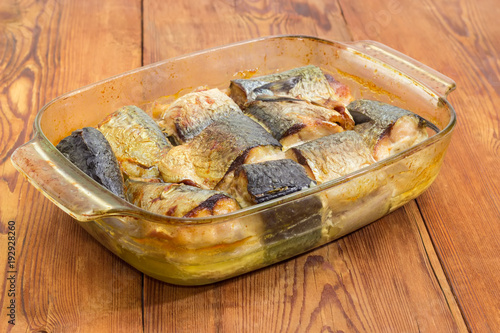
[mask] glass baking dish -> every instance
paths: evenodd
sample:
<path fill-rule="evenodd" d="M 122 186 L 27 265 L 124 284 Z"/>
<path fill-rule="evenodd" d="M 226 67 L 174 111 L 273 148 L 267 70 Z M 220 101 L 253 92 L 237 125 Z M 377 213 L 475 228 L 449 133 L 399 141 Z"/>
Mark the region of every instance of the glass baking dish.
<path fill-rule="evenodd" d="M 300 254 L 339 238 L 386 215 L 422 193 L 431 184 L 438 174 L 456 122 L 456 114 L 445 98 L 456 86 L 451 79 L 388 47 L 372 41 L 337 42 L 306 36 L 272 36 L 237 43 L 163 61 L 139 68 L 60 96 L 43 107 L 35 118 L 33 139 L 16 150 L 11 157 L 13 164 L 39 190 L 56 205 L 69 214 L 86 230 L 111 251 L 137 269 L 157 279 L 178 285 L 201 285 L 215 282 L 258 269 Z M 143 210 L 112 194 L 71 164 L 54 146 L 73 131 L 86 126 L 96 126 L 100 120 L 120 107 L 133 104 L 147 110 L 152 101 L 163 96 L 178 97 L 200 86 L 227 89 L 231 79 L 277 72 L 313 63 L 348 86 L 355 98 L 375 99 L 413 111 L 434 124 L 438 130 L 427 139 L 410 149 L 351 174 L 296 193 L 221 216 L 206 218 L 177 218 L 162 216 Z"/>

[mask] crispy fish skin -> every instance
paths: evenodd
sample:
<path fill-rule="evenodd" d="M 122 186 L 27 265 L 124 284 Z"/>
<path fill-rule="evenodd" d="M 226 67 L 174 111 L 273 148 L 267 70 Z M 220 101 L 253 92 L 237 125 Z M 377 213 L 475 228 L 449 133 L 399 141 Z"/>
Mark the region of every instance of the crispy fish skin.
<path fill-rule="evenodd" d="M 219 183 L 217 188 L 228 193 L 237 200 L 242 207 L 245 207 L 271 200 L 307 188 L 316 184 L 313 180 L 308 177 L 304 168 L 299 164 L 289 159 L 282 159 L 250 164 L 240 165 L 234 172 L 232 176 Z"/>
<path fill-rule="evenodd" d="M 283 96 L 296 98 L 316 103 L 320 105 L 332 105 L 332 101 L 337 101 L 341 105 L 345 105 L 352 100 L 348 87 L 335 80 L 330 76 L 326 76 L 319 67 L 312 65 L 300 67 L 279 73 L 262 76 L 249 79 L 240 79 L 232 80 L 230 86 L 230 95 L 241 108 L 246 103 L 267 96 Z"/>
<path fill-rule="evenodd" d="M 357 122 L 355 129 L 363 138 L 368 146 L 373 151 L 373 157 L 378 161 L 384 159 L 410 147 L 426 139 L 428 136 L 426 129 L 426 121 L 416 114 L 404 109 L 381 102 L 370 100 L 356 100 L 347 106 L 348 110 L 353 113 L 354 117 Z"/>
<path fill-rule="evenodd" d="M 354 122 L 347 121 L 344 116 L 336 110 L 327 108 L 296 99 L 284 98 L 278 98 L 264 101 L 259 100 L 248 103 L 244 110 L 245 113 L 265 127 L 286 149 L 294 145 L 307 142 L 324 136 L 340 132 L 346 129 L 353 129 Z"/>
<path fill-rule="evenodd" d="M 165 137 L 158 126 L 153 119 L 146 114 L 143 110 L 135 106 L 125 106 L 106 117 L 97 127 L 104 135 L 109 142 L 120 164 L 123 173 L 132 178 L 159 178 L 160 174 L 157 165 L 162 157 L 169 151 L 172 146 Z"/>
<path fill-rule="evenodd" d="M 315 180 L 318 184 L 346 175 L 373 163 L 374 161 L 370 151 L 359 134 L 351 130 L 330 135 L 289 149 L 286 153 L 287 157 L 295 160 L 305 167 L 310 177 Z"/>
<path fill-rule="evenodd" d="M 240 113 L 242 112 L 238 105 L 230 98 L 218 89 L 210 89 L 210 90 L 191 92 L 177 99 L 162 112 L 160 119 L 158 123 L 168 137 L 172 137 L 177 144 L 182 144 L 191 140 L 216 119 L 230 115 L 234 113 Z M 154 107 L 161 108 L 160 104 Z"/>
<path fill-rule="evenodd" d="M 124 192 L 124 188 L 123 177 L 120 170 L 118 162 L 109 143 L 101 132 L 94 128 L 90 127 L 85 128 L 74 131 L 71 135 L 61 140 L 56 147 L 59 151 L 82 171 L 109 190 L 120 197 L 125 199 Z"/>
<path fill-rule="evenodd" d="M 282 158 L 281 144 L 268 133 L 265 129 L 245 115 L 236 114 L 230 117 L 224 117 L 216 120 L 191 141 L 186 144 L 174 147 L 168 152 L 160 162 L 159 169 L 165 182 L 182 182 L 207 189 L 213 189 L 226 173 L 233 170 L 238 166 L 242 164 Z"/>
<path fill-rule="evenodd" d="M 130 182 L 127 187 L 127 197 L 131 203 L 146 210 L 159 214 L 168 216 L 192 218 L 220 215 L 232 212 L 238 210 L 239 206 L 236 200 L 219 191 L 206 190 L 191 186 L 181 184 L 163 183 Z"/>

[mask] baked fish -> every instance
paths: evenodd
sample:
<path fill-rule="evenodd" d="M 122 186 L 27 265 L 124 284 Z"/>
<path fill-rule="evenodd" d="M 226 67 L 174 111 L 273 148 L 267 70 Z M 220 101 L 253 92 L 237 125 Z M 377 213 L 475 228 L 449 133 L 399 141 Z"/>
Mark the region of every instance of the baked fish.
<path fill-rule="evenodd" d="M 227 116 L 234 113 L 240 113 L 242 112 L 238 105 L 230 98 L 218 89 L 210 89 L 210 90 L 191 92 L 177 99 L 171 105 L 165 105 L 155 102 L 153 106 L 153 112 L 162 114 L 158 123 L 166 135 L 170 138 L 177 144 L 182 144 L 191 140 L 216 119 Z"/>
<path fill-rule="evenodd" d="M 227 193 L 236 199 L 241 206 L 245 207 L 271 200 L 307 188 L 316 184 L 313 180 L 308 177 L 303 167 L 297 163 L 289 159 L 282 159 L 250 164 L 240 165 L 233 174 L 227 176 L 222 180 L 216 188 Z"/>
<path fill-rule="evenodd" d="M 211 263 L 213 271 L 239 270 L 245 260 L 261 262 L 263 256 L 258 236 L 262 233 L 262 223 L 256 219 L 249 223 L 235 219 L 222 223 L 194 223 L 190 222 L 173 224 L 167 223 L 156 223 L 131 220 L 135 228 L 131 228 L 133 237 L 157 249 L 160 248 L 166 251 L 162 254 L 173 260 L 177 260 L 188 265 L 179 265 L 180 269 L 192 271 L 189 274 L 197 274 L 197 268 L 204 263 L 206 256 L 213 255 L 223 258 L 228 251 L 227 263 Z M 127 191 L 127 196 L 132 203 L 144 209 L 157 213 L 174 217 L 197 218 L 224 214 L 232 212 L 239 208 L 236 201 L 221 192 L 201 189 L 182 184 L 130 182 Z M 230 260 L 235 253 L 243 254 L 248 253 L 249 258 L 234 262 Z M 193 263 L 192 267 L 187 263 Z"/>
<path fill-rule="evenodd" d="M 180 184 L 162 183 L 130 182 L 127 187 L 127 197 L 130 202 L 139 207 L 154 213 L 168 216 L 192 218 L 220 215 L 232 212 L 240 208 L 236 200 L 219 191 L 206 190 L 191 186 Z"/>
<path fill-rule="evenodd" d="M 122 174 L 120 170 L 118 162 L 114 154 L 109 143 L 101 132 L 94 128 L 90 127 L 85 128 L 74 131 L 71 135 L 61 140 L 56 147 L 64 156 L 90 177 L 118 196 L 124 198 L 124 186 Z"/>
<path fill-rule="evenodd" d="M 163 158 L 159 164 L 159 169 L 163 178 L 166 182 L 181 182 L 207 189 L 213 189 L 226 174 L 242 164 L 283 158 L 284 155 L 281 150 L 281 144 L 275 139 L 261 126 L 243 114 L 236 114 L 230 117 L 224 117 L 216 120 L 191 141 L 185 144 L 173 147 Z"/>
<path fill-rule="evenodd" d="M 372 152 L 376 161 L 384 159 L 410 147 L 424 140 L 428 137 L 426 121 L 416 114 L 404 109 L 381 102 L 370 100 L 357 100 L 346 106 L 356 121 L 355 131 L 361 135 Z"/>
<path fill-rule="evenodd" d="M 371 164 L 374 162 L 371 152 L 359 134 L 354 131 L 350 130 L 326 136 L 292 148 L 286 152 L 287 157 L 292 159 L 304 166 L 309 176 L 319 184 L 348 174 Z"/>
<path fill-rule="evenodd" d="M 272 134 L 282 144 L 285 149 L 298 144 L 303 143 L 325 136 L 354 128 L 354 122 L 351 117 L 347 117 L 335 110 L 312 104 L 308 102 L 290 98 L 276 98 L 263 101 L 259 100 L 248 103 L 244 110 L 247 115 L 258 122 Z"/>
<path fill-rule="evenodd" d="M 309 65 L 274 74 L 257 77 L 249 79 L 240 79 L 232 80 L 230 84 L 230 95 L 239 106 L 243 109 L 244 104 L 253 100 L 271 97 L 290 97 L 304 100 L 322 105 L 327 105 L 331 107 L 338 105 L 347 105 L 352 99 L 349 88 L 334 79 L 330 75 L 326 76 L 318 66 Z"/>
<path fill-rule="evenodd" d="M 162 157 L 170 150 L 172 146 L 165 137 L 158 126 L 153 119 L 146 114 L 143 110 L 135 106 L 126 106 L 107 116 L 97 127 L 104 135 L 109 142 L 124 174 L 131 178 L 159 178 L 160 174 L 157 166 Z"/>

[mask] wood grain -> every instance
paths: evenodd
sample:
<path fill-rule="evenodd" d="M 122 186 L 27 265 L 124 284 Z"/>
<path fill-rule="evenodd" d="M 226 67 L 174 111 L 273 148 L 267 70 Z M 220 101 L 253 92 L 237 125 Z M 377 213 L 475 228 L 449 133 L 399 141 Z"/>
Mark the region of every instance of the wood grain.
<path fill-rule="evenodd" d="M 500 237 L 500 177 L 496 174 L 500 160 L 499 147 L 500 122 L 497 106 L 500 102 L 500 29 L 497 23 L 500 8 L 497 1 L 424 1 L 420 3 L 412 1 L 397 1 L 398 6 L 389 7 L 390 2 L 380 1 L 367 2 L 363 10 L 353 1 L 341 1 L 345 16 L 354 38 L 359 39 L 374 38 L 393 47 L 454 78 L 457 82 L 457 90 L 450 95 L 450 101 L 458 113 L 458 124 L 441 172 L 433 186 L 417 200 L 437 252 L 471 330 L 478 332 L 500 332 Z M 412 34 L 416 37 L 410 40 L 402 37 Z"/>
<path fill-rule="evenodd" d="M 496 172 L 499 159 L 499 117 L 496 109 L 500 96 L 500 27 L 497 23 L 500 11 L 496 0 L 473 1 L 351 0 L 324 1 L 320 0 L 212 0 L 167 2 L 158 0 L 56 1 L 3 0 L 0 4 L 0 210 L 0 252 L 7 248 L 7 221 L 16 221 L 16 327 L 7 323 L 7 273 L 0 275 L 0 331 L 93 332 L 114 331 L 237 332 L 464 332 L 500 332 L 500 222 L 500 180 Z M 12 151 L 31 137 L 34 117 L 41 106 L 62 93 L 145 64 L 198 50 L 256 37 L 276 34 L 307 34 L 334 40 L 374 39 L 401 51 L 455 79 L 459 87 L 449 98 L 457 110 L 459 121 L 441 173 L 431 188 L 415 201 L 375 223 L 335 242 L 288 261 L 217 284 L 192 288 L 172 286 L 144 276 L 110 253 L 17 173 L 8 159 Z M 0 267 L 8 267 L 3 251 L 0 257 Z"/>
<path fill-rule="evenodd" d="M 118 259 L 94 240 L 67 215 L 47 200 L 14 169 L 8 158 L 15 148 L 30 139 L 34 117 L 41 106 L 62 93 L 141 65 L 140 1 L 77 1 L 62 3 L 58 1 L 23 1 L 9 0 L 0 4 L 0 135 L 2 143 L 0 147 L 0 232 L 0 267 L 7 267 L 5 254 L 7 247 L 7 224 L 10 219 L 16 223 L 16 326 L 8 324 L 6 307 L 11 298 L 7 296 L 6 276 L 3 270 L 0 285 L 1 309 L 0 332 L 36 331 L 136 331 L 142 329 L 141 292 L 142 275 Z"/>
<path fill-rule="evenodd" d="M 168 2 L 144 0 L 144 63 L 146 64 L 195 51 L 267 35 L 294 34 L 308 34 L 320 36 L 331 36 L 338 40 L 350 40 L 350 33 L 344 22 L 341 10 L 337 3 L 319 0 L 301 1 L 262 1 L 240 0 L 205 0 L 194 2 L 186 1 Z"/>
<path fill-rule="evenodd" d="M 145 331 L 220 332 L 249 331 L 253 332 L 350 331 L 410 332 L 415 331 L 466 331 L 466 327 L 444 275 L 435 273 L 427 256 L 433 255 L 431 262 L 440 265 L 434 251 L 426 252 L 420 233 L 417 221 L 421 221 L 419 210 L 413 203 L 365 229 L 296 259 L 212 286 L 193 288 L 182 288 L 168 285 L 146 277 L 144 285 L 145 315 Z M 337 3 L 330 3 L 327 11 L 323 2 L 309 1 L 255 1 L 215 2 L 201 1 L 191 5 L 187 2 L 165 6 L 146 1 L 144 7 L 145 23 L 144 36 L 144 63 L 189 52 L 199 49 L 273 33 L 306 34 L 318 35 L 334 40 L 347 40 L 351 39 L 350 26 L 345 24 L 342 11 Z"/>

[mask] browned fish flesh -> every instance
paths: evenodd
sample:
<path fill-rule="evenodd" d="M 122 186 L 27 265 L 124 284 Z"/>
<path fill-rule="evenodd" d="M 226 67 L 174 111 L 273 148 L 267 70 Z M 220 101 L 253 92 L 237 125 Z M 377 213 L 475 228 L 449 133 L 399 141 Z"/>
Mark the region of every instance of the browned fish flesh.
<path fill-rule="evenodd" d="M 351 118 L 347 118 L 342 114 L 335 110 L 312 104 L 308 102 L 289 98 L 277 98 L 264 101 L 259 100 L 248 103 L 244 110 L 245 113 L 258 122 L 272 134 L 283 145 L 284 149 L 328 135 L 340 132 L 346 129 L 353 129 L 354 123 Z"/>
<path fill-rule="evenodd" d="M 299 164 L 289 159 L 281 159 L 251 164 L 245 164 L 240 166 L 235 170 L 233 175 L 224 179 L 224 181 L 220 182 L 217 188 L 229 194 L 236 199 L 242 207 L 246 207 L 267 201 L 308 188 L 316 184 L 313 180 L 308 177 L 304 168 Z"/>
<path fill-rule="evenodd" d="M 243 114 L 235 114 L 229 117 L 224 117 L 216 120 L 191 141 L 183 145 L 173 147 L 160 162 L 159 168 L 163 178 L 166 182 L 181 182 L 207 189 L 213 189 L 226 174 L 242 164 L 284 158 L 281 148 L 281 144 L 275 139 L 261 126 Z"/>
<path fill-rule="evenodd" d="M 230 98 L 218 89 L 210 89 L 210 90 L 191 92 L 177 99 L 171 104 L 167 106 L 157 103 L 153 107 L 157 113 L 161 110 L 161 115 L 158 124 L 169 138 L 172 138 L 176 144 L 182 144 L 191 140 L 216 119 L 230 115 L 234 113 L 241 113 L 239 106 Z"/>
<path fill-rule="evenodd" d="M 378 161 L 398 153 L 426 139 L 428 135 L 426 128 L 427 124 L 425 120 L 416 114 L 404 109 L 381 102 L 370 100 L 356 100 L 348 105 L 348 109 L 357 121 L 355 129 L 363 138 L 368 146 L 372 151 L 374 159 Z"/>
<path fill-rule="evenodd" d="M 129 201 L 139 207 L 154 213 L 168 216 L 193 218 L 227 214 L 240 208 L 236 200 L 223 193 L 218 191 L 208 190 L 182 184 L 162 183 L 130 182 L 127 187 L 127 196 Z"/>
<path fill-rule="evenodd" d="M 154 120 L 150 117 L 142 110 L 135 106 L 126 106 L 107 116 L 97 127 L 104 135 L 110 144 L 124 174 L 131 178 L 159 178 L 160 174 L 158 168 L 158 164 L 162 157 L 169 151 L 172 146 L 165 137 Z"/>
<path fill-rule="evenodd" d="M 287 71 L 248 79 L 240 79 L 232 80 L 230 84 L 230 95 L 241 108 L 246 103 L 258 99 L 263 99 L 271 97 L 288 97 L 300 99 L 315 103 L 332 107 L 346 105 L 353 100 L 348 87 L 337 81 L 330 75 L 326 76 L 319 67 L 312 65 L 292 69 Z"/>
<path fill-rule="evenodd" d="M 373 158 L 370 151 L 359 134 L 354 131 L 350 130 L 326 136 L 292 148 L 286 152 L 288 158 L 294 159 L 299 163 L 304 166 L 309 176 L 319 184 L 348 174 L 370 165 L 374 162 Z"/>

